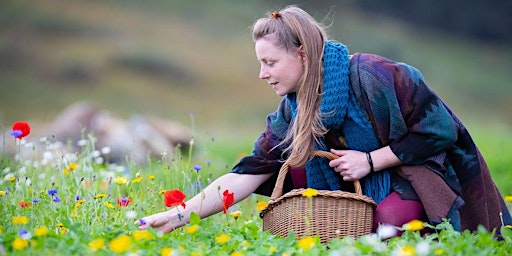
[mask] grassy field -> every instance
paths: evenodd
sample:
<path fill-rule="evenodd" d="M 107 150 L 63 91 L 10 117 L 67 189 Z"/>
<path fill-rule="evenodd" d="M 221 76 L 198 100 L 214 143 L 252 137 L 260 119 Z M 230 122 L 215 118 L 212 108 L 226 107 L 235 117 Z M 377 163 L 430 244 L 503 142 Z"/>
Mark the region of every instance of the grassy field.
<path fill-rule="evenodd" d="M 68 1 L 48 0 L 34 1 L 3 1 L 0 11 L 0 93 L 0 122 L 5 127 L 16 120 L 51 121 L 62 108 L 77 101 L 88 100 L 123 117 L 139 114 L 154 115 L 190 123 L 190 111 L 193 113 L 198 143 L 205 143 L 214 136 L 218 144 L 212 150 L 224 158 L 227 165 L 234 163 L 240 153 L 249 153 L 254 139 L 263 127 L 265 115 L 276 108 L 279 99 L 265 83 L 257 79 L 258 71 L 249 29 L 253 21 L 269 10 L 284 6 L 288 1 L 255 2 L 225 0 L 198 4 L 179 1 Z M 364 14 L 351 6 L 351 1 L 344 1 L 334 6 L 320 6 L 310 11 L 314 16 L 330 25 L 329 32 L 333 37 L 345 43 L 352 52 L 372 52 L 417 66 L 423 73 L 427 81 L 459 116 L 464 121 L 488 160 L 500 188 L 512 194 L 512 178 L 510 154 L 512 150 L 512 117 L 510 113 L 512 89 L 507 83 L 512 80 L 512 50 L 510 46 L 471 41 L 410 26 L 381 16 Z"/>

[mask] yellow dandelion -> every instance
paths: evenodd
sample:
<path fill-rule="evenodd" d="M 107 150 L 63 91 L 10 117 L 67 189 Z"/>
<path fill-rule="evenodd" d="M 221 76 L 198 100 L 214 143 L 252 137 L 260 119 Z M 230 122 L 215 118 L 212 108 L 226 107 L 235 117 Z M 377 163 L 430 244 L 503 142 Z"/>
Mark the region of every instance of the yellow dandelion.
<path fill-rule="evenodd" d="M 12 217 L 12 220 L 13 224 L 27 224 L 29 221 L 28 217 L 24 216 L 14 216 L 16 217 Z"/>
<path fill-rule="evenodd" d="M 123 253 L 127 251 L 130 248 L 131 244 L 131 238 L 127 235 L 123 234 L 112 240 L 109 244 L 109 248 L 113 251 L 117 253 Z"/>
<path fill-rule="evenodd" d="M 0 196 L 5 196 L 6 195 L 6 191 L 0 191 Z"/>
<path fill-rule="evenodd" d="M 94 251 L 99 250 L 105 247 L 105 243 L 104 239 L 100 238 L 97 238 L 89 243 L 88 246 L 89 249 Z"/>
<path fill-rule="evenodd" d="M 313 237 L 308 236 L 301 238 L 298 242 L 298 246 L 303 249 L 308 250 L 312 248 L 316 243 L 316 239 Z"/>
<path fill-rule="evenodd" d="M 80 215 L 78 215 L 74 213 L 73 213 L 69 216 L 76 219 L 80 218 Z"/>
<path fill-rule="evenodd" d="M 120 185 L 126 184 L 128 181 L 127 177 L 124 176 L 120 177 L 119 176 L 115 178 L 115 181 Z"/>
<path fill-rule="evenodd" d="M 59 224 L 58 222 L 57 227 L 62 228 L 64 227 L 64 224 L 60 223 Z"/>
<path fill-rule="evenodd" d="M 311 198 L 311 197 L 319 195 L 318 194 L 318 190 L 310 188 L 307 188 L 302 194 L 303 197 Z"/>
<path fill-rule="evenodd" d="M 163 256 L 168 256 L 172 255 L 173 249 L 168 247 L 165 247 L 167 248 L 163 248 L 160 252 L 160 255 Z"/>
<path fill-rule="evenodd" d="M 424 222 L 419 220 L 413 220 L 403 225 L 403 228 L 408 231 L 418 231 L 424 229 Z"/>
<path fill-rule="evenodd" d="M 132 180 L 131 182 L 132 184 L 135 183 L 140 183 L 142 181 L 143 177 L 141 176 L 139 177 L 138 177 Z"/>
<path fill-rule="evenodd" d="M 112 208 L 110 209 L 114 208 L 113 204 L 109 202 L 105 202 L 104 205 L 108 208 Z"/>
<path fill-rule="evenodd" d="M 409 245 L 402 247 L 400 253 L 401 256 L 415 256 L 416 254 L 415 248 L 413 246 Z"/>
<path fill-rule="evenodd" d="M 512 196 L 505 196 L 504 200 L 508 202 L 512 202 Z"/>
<path fill-rule="evenodd" d="M 13 240 L 12 245 L 13 249 L 18 250 L 22 250 L 28 246 L 30 241 L 17 237 Z"/>
<path fill-rule="evenodd" d="M 66 168 L 63 170 L 63 174 L 65 175 L 69 175 L 70 171 L 68 168 Z"/>
<path fill-rule="evenodd" d="M 136 241 L 145 240 L 149 240 L 153 238 L 153 234 L 150 231 L 146 230 L 137 230 L 132 232 L 132 236 Z"/>
<path fill-rule="evenodd" d="M 227 234 L 223 234 L 221 235 L 216 237 L 216 242 L 220 244 L 224 244 L 228 242 L 230 238 L 231 237 Z"/>
<path fill-rule="evenodd" d="M 275 253 L 277 250 L 277 248 L 273 246 L 271 246 L 270 245 L 269 250 L 271 253 Z"/>
<path fill-rule="evenodd" d="M 154 180 L 155 178 L 155 176 L 154 175 L 150 175 L 148 178 L 151 180 Z"/>
<path fill-rule="evenodd" d="M 39 227 L 34 230 L 34 236 L 39 237 L 45 236 L 47 235 L 49 231 L 47 227 L 43 225 L 44 226 Z"/>
<path fill-rule="evenodd" d="M 261 211 L 265 209 L 268 205 L 268 203 L 262 201 L 258 201 L 257 203 L 257 207 L 256 207 L 258 211 Z"/>
<path fill-rule="evenodd" d="M 193 234 L 197 232 L 199 230 L 199 226 L 196 224 L 189 226 L 185 228 L 185 233 L 189 234 Z"/>
<path fill-rule="evenodd" d="M 11 177 L 10 178 L 9 176 L 8 181 L 12 182 L 16 181 L 17 177 L 15 176 Z"/>
<path fill-rule="evenodd" d="M 107 195 L 103 193 L 100 193 L 98 194 L 93 197 L 94 199 L 98 199 L 106 197 Z"/>
<path fill-rule="evenodd" d="M 162 189 L 158 191 L 158 194 L 163 194 L 167 191 L 163 189 Z"/>
<path fill-rule="evenodd" d="M 243 254 L 239 252 L 236 251 L 232 253 L 231 252 L 230 256 L 243 256 Z"/>
<path fill-rule="evenodd" d="M 234 218 L 236 219 L 241 216 L 242 212 L 238 210 L 238 211 L 231 212 L 230 215 Z"/>

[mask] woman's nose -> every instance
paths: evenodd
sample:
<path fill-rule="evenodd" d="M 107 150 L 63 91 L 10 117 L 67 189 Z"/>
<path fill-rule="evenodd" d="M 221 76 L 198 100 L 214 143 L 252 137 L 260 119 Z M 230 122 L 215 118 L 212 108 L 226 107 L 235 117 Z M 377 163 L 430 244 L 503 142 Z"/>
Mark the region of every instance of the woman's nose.
<path fill-rule="evenodd" d="M 269 73 L 262 67 L 260 70 L 259 77 L 261 79 L 266 79 L 270 77 Z"/>

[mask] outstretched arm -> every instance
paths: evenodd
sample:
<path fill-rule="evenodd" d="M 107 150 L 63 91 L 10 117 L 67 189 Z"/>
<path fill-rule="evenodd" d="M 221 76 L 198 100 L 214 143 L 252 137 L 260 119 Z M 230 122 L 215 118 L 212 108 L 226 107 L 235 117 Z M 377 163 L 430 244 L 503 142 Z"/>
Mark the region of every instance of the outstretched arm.
<path fill-rule="evenodd" d="M 234 193 L 234 203 L 241 201 L 250 195 L 265 181 L 272 176 L 272 173 L 255 175 L 231 173 L 227 173 L 214 181 L 205 188 L 202 192 L 185 202 L 186 207 L 178 206 L 167 211 L 158 213 L 142 218 L 143 223 L 137 222 L 140 229 L 144 229 L 152 227 L 166 233 L 171 231 L 188 223 L 192 212 L 198 213 L 202 219 L 217 213 L 223 210 L 222 193 L 226 188 L 230 192 Z M 220 192 L 218 189 L 220 186 Z"/>

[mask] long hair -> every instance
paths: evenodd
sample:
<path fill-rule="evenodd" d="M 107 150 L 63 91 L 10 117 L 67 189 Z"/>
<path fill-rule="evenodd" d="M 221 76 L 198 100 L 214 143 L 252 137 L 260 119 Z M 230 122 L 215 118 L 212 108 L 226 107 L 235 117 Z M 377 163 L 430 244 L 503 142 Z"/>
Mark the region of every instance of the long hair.
<path fill-rule="evenodd" d="M 252 35 L 254 41 L 264 38 L 268 39 L 277 47 L 283 48 L 290 52 L 297 50 L 301 45 L 307 59 L 303 74 L 299 81 L 297 93 L 297 114 L 285 138 L 278 146 L 288 144 L 283 153 L 289 153 L 288 162 L 289 166 L 304 166 L 310 158 L 310 154 L 315 147 L 315 143 L 319 137 L 323 136 L 327 131 L 321 120 L 321 113 L 319 112 L 322 90 L 322 61 L 324 45 L 327 38 L 324 26 L 319 23 L 309 14 L 297 6 L 292 5 L 286 7 L 282 10 L 270 13 L 268 17 L 260 18 L 253 24 Z"/>

